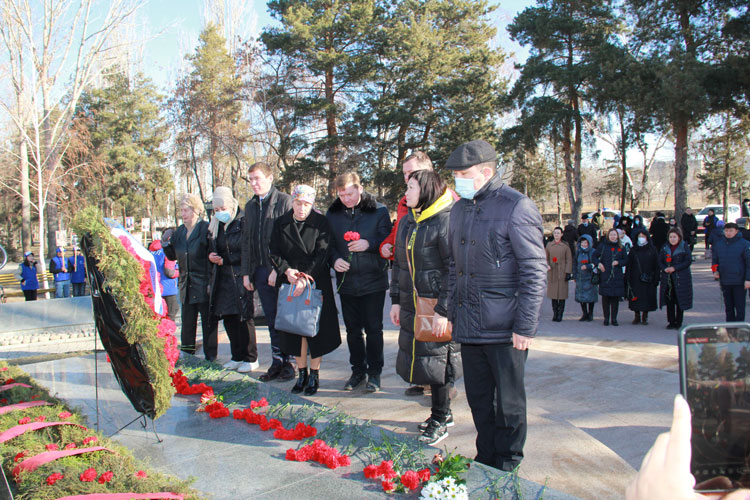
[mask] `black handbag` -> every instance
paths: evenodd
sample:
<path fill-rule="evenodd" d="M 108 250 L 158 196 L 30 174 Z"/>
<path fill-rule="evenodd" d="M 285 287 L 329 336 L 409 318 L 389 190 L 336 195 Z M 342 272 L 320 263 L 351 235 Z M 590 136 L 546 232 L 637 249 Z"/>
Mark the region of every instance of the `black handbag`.
<path fill-rule="evenodd" d="M 592 275 L 591 282 L 594 285 L 599 285 L 600 283 L 600 276 L 597 272 Z"/>
<path fill-rule="evenodd" d="M 639 271 L 639 282 L 646 284 L 652 284 L 654 281 L 654 277 L 653 273 L 644 273 L 641 267 L 640 260 L 636 254 L 635 259 L 637 263 Z"/>

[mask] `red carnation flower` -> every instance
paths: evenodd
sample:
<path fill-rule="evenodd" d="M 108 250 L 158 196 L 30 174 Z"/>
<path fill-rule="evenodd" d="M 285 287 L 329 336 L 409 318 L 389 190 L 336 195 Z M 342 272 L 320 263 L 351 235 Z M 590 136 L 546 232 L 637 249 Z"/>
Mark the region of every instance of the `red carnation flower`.
<path fill-rule="evenodd" d="M 718 264 L 713 264 L 711 267 L 711 271 L 714 273 L 718 272 Z"/>
<path fill-rule="evenodd" d="M 7 399 L 6 398 L 2 398 L 1 400 L 0 398 L 0 403 L 5 404 L 7 403 Z"/>
<path fill-rule="evenodd" d="M 381 484 L 384 492 L 389 493 L 393 492 L 396 488 L 395 484 L 393 482 L 389 481 L 382 481 L 382 483 Z"/>
<path fill-rule="evenodd" d="M 620 248 L 619 247 L 617 251 L 620 252 L 623 250 Z"/>
<path fill-rule="evenodd" d="M 666 262 L 668 262 L 668 263 L 672 261 L 672 259 L 670 255 L 667 255 L 666 258 Z"/>
<path fill-rule="evenodd" d="M 83 439 L 83 444 L 88 444 L 92 442 L 97 442 L 98 440 L 99 439 L 95 436 L 90 436 Z"/>
<path fill-rule="evenodd" d="M 53 444 L 48 444 L 44 447 L 49 451 L 54 451 L 59 450 L 59 448 L 57 444 L 51 443 Z"/>
<path fill-rule="evenodd" d="M 419 479 L 424 482 L 426 482 L 430 480 L 431 475 L 430 468 L 426 468 L 419 471 L 418 470 Z"/>
<path fill-rule="evenodd" d="M 60 479 L 64 478 L 64 475 L 60 473 L 53 473 L 47 477 L 46 482 L 50 486 L 55 484 Z"/>
<path fill-rule="evenodd" d="M 359 233 L 354 231 L 348 231 L 344 233 L 344 240 L 348 242 L 355 241 L 359 240 L 361 237 Z"/>
<path fill-rule="evenodd" d="M 364 468 L 364 474 L 365 478 L 372 479 L 378 478 L 380 474 L 378 472 L 378 467 L 373 464 L 369 465 Z"/>
<path fill-rule="evenodd" d="M 10 378 L 6 380 L 5 380 L 4 384 L 8 384 L 15 383 L 15 379 L 11 378 Z"/>
<path fill-rule="evenodd" d="M 3 372 L 8 370 L 8 367 L 2 367 L 1 369 L 0 367 L 0 372 Z"/>
<path fill-rule="evenodd" d="M 556 263 L 557 262 L 557 258 L 555 257 L 552 258 L 553 263 Z"/>
<path fill-rule="evenodd" d="M 18 422 L 20 425 L 27 424 L 31 422 L 31 419 L 28 417 L 23 417 L 23 418 L 18 421 Z"/>
<path fill-rule="evenodd" d="M 637 301 L 638 297 L 634 296 L 631 300 L 632 301 Z"/>
<path fill-rule="evenodd" d="M 93 468 L 89 468 L 79 475 L 79 478 L 81 482 L 93 482 L 97 477 L 97 473 L 95 469 Z"/>
<path fill-rule="evenodd" d="M 15 455 L 14 460 L 14 462 L 18 462 L 19 460 L 25 456 L 26 452 L 27 451 L 22 451 Z"/>
<path fill-rule="evenodd" d="M 36 423 L 37 422 L 42 422 L 46 421 L 46 418 L 47 417 L 39 415 L 41 416 L 38 416 L 34 419 Z"/>
<path fill-rule="evenodd" d="M 60 413 L 59 412 L 58 417 L 62 419 L 66 419 L 72 416 L 72 413 L 65 411 L 64 411 Z"/>
<path fill-rule="evenodd" d="M 585 259 L 580 262 L 583 264 L 588 264 L 589 262 L 589 261 Z"/>
<path fill-rule="evenodd" d="M 113 476 L 113 472 L 111 471 L 105 471 L 98 479 L 99 484 L 103 484 L 112 480 Z"/>
<path fill-rule="evenodd" d="M 147 474 L 146 472 L 142 470 L 138 470 L 135 474 L 135 477 L 139 479 L 145 479 L 147 478 Z"/>
<path fill-rule="evenodd" d="M 31 399 L 34 400 L 39 398 L 41 396 L 37 395 L 32 395 Z"/>
<path fill-rule="evenodd" d="M 77 448 L 77 445 L 74 443 L 69 443 L 65 445 L 64 449 L 68 450 L 69 449 L 73 449 Z"/>
<path fill-rule="evenodd" d="M 418 474 L 414 470 L 410 470 L 402 474 L 400 478 L 401 484 L 406 488 L 410 490 L 414 490 L 419 487 L 420 481 Z"/>

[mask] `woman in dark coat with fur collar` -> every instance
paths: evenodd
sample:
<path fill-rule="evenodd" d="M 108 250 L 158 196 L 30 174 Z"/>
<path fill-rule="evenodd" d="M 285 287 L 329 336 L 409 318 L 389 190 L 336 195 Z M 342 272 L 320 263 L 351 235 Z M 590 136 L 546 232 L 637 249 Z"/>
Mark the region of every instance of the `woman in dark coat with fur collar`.
<path fill-rule="evenodd" d="M 306 395 L 314 395 L 319 387 L 319 371 L 323 355 L 330 353 L 341 344 L 341 340 L 336 305 L 331 281 L 329 264 L 330 252 L 331 229 L 326 217 L 314 210 L 315 191 L 311 186 L 299 185 L 292 192 L 293 209 L 280 217 L 274 222 L 269 245 L 270 257 L 277 274 L 277 287 L 282 283 L 296 284 L 295 293 L 302 292 L 307 281 L 302 274 L 311 276 L 315 282 L 315 288 L 323 292 L 323 300 L 318 333 L 313 337 L 304 337 L 291 333 L 279 331 L 282 352 L 295 356 L 299 375 L 291 392 L 296 393 L 304 391 Z M 310 358 L 308 372 L 308 351 Z"/>
<path fill-rule="evenodd" d="M 393 305 L 390 312 L 391 322 L 400 326 L 399 339 L 399 349 L 396 362 L 397 373 L 408 383 L 416 385 L 430 384 L 432 395 L 432 408 L 430 417 L 418 428 L 424 433 L 420 439 L 432 446 L 447 436 L 446 426 L 453 423 L 449 395 L 451 383 L 462 374 L 459 344 L 449 340 L 424 342 L 415 339 L 415 287 L 419 297 L 438 299 L 431 320 L 433 334 L 440 333 L 440 337 L 445 337 L 447 322 L 447 289 L 449 254 L 448 227 L 453 198 L 438 175 L 431 170 L 420 170 L 412 173 L 407 184 L 406 202 L 410 210 L 400 223 L 396 237 L 392 279 L 390 293 Z"/>
<path fill-rule="evenodd" d="M 602 297 L 602 304 L 605 326 L 609 325 L 618 326 L 617 317 L 620 298 L 625 296 L 625 284 L 624 269 L 628 256 L 628 250 L 621 245 L 617 230 L 612 228 L 608 232 L 605 238 L 599 245 L 593 255 L 594 263 L 597 267 L 600 275 L 599 293 Z"/>
<path fill-rule="evenodd" d="M 628 256 L 626 271 L 626 281 L 628 288 L 627 296 L 629 309 L 633 311 L 635 315 L 632 324 L 648 324 L 648 313 L 657 309 L 657 293 L 659 270 L 657 261 L 658 253 L 651 241 L 649 233 L 645 228 L 639 228 L 634 234 L 633 246 Z"/>

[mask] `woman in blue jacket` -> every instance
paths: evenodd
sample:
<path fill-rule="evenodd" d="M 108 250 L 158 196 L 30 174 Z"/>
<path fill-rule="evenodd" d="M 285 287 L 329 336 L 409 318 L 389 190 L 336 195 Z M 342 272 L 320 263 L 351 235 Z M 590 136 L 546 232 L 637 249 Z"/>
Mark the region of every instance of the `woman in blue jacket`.
<path fill-rule="evenodd" d="M 33 252 L 28 251 L 24 253 L 24 261 L 20 264 L 18 277 L 19 277 L 21 285 L 21 289 L 24 295 L 26 301 L 37 301 L 37 292 L 39 287 L 37 265 Z"/>
<path fill-rule="evenodd" d="M 594 251 L 592 238 L 588 235 L 582 235 L 578 242 L 578 244 L 573 272 L 576 285 L 575 292 L 575 300 L 581 304 L 582 316 L 578 321 L 592 321 L 594 306 L 598 299 L 598 286 L 592 282 L 596 267 L 593 258 Z"/>
<path fill-rule="evenodd" d="M 621 245 L 617 230 L 613 228 L 608 231 L 606 239 L 602 241 L 594 253 L 594 262 L 599 270 L 600 278 L 599 292 L 602 297 L 602 303 L 604 318 L 604 326 L 610 325 L 610 319 L 613 326 L 618 326 L 617 317 L 620 299 L 625 296 L 625 280 L 624 269 L 628 256 L 628 250 Z"/>

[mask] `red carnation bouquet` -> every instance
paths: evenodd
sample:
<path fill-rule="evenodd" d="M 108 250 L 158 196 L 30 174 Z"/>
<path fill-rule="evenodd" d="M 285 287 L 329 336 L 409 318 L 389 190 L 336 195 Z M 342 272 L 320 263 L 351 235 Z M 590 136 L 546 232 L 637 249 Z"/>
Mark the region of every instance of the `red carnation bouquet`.
<path fill-rule="evenodd" d="M 361 235 L 357 232 L 353 231 L 346 231 L 343 236 L 344 240 L 347 242 L 357 241 L 361 239 Z M 337 292 L 339 291 L 344 282 L 346 276 L 346 272 L 344 272 L 340 283 L 337 288 Z M 352 258 L 352 254 L 350 251 L 347 257 L 347 262 L 351 262 Z"/>

